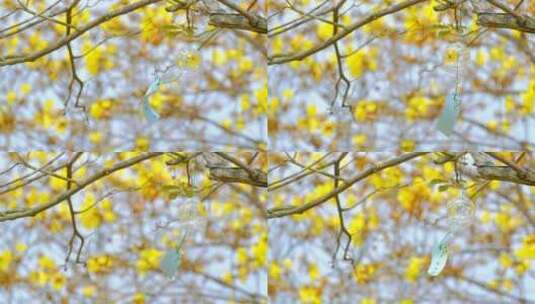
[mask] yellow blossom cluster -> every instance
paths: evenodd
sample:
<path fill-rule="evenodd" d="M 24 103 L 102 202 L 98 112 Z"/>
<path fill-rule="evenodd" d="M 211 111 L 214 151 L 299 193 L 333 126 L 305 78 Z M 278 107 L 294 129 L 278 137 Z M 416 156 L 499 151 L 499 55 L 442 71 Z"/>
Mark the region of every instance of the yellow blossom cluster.
<path fill-rule="evenodd" d="M 89 109 L 89 114 L 93 117 L 97 119 L 107 119 L 111 117 L 114 104 L 113 100 L 107 99 L 102 99 L 96 101 L 92 103 Z"/>
<path fill-rule="evenodd" d="M 86 192 L 85 197 L 80 209 L 81 214 L 79 216 L 82 226 L 88 229 L 95 229 L 101 226 L 104 222 L 111 223 L 116 220 L 117 216 L 113 209 L 112 203 L 110 199 L 106 198 L 100 201 L 97 200 L 93 192 Z"/>
<path fill-rule="evenodd" d="M 378 61 L 379 49 L 375 47 L 370 47 L 360 50 L 356 51 L 346 58 L 346 62 L 348 66 L 350 74 L 351 75 L 356 78 L 362 77 L 366 71 L 376 71 L 378 67 Z M 350 49 L 347 53 L 351 53 Z"/>
<path fill-rule="evenodd" d="M 376 263 L 360 263 L 360 264 L 356 266 L 354 277 L 355 277 L 355 281 L 359 284 L 366 284 L 370 282 L 374 279 L 376 273 L 379 268 L 380 265 Z"/>
<path fill-rule="evenodd" d="M 366 238 L 369 232 L 375 230 L 379 228 L 380 221 L 379 216 L 375 207 L 369 207 L 364 210 L 356 214 L 351 220 L 348 225 L 347 229 L 351 234 L 353 238 L 353 244 L 356 246 L 360 246 Z"/>
<path fill-rule="evenodd" d="M 415 94 L 407 99 L 407 105 L 405 109 L 405 116 L 408 122 L 412 122 L 416 119 L 421 118 L 429 118 L 431 113 L 431 109 L 437 104 L 434 100 L 419 94 Z"/>
<path fill-rule="evenodd" d="M 371 122 L 375 121 L 378 117 L 378 113 L 379 111 L 378 107 L 379 103 L 378 101 L 370 100 L 359 100 L 354 108 L 354 112 L 353 114 L 355 118 L 358 122 Z"/>
<path fill-rule="evenodd" d="M 158 249 L 152 248 L 148 248 L 140 250 L 139 257 L 136 263 L 136 267 L 138 272 L 143 277 L 148 271 L 155 270 L 159 269 L 160 261 L 164 253 Z"/>
<path fill-rule="evenodd" d="M 426 256 L 414 256 L 412 257 L 411 257 L 407 266 L 405 269 L 405 279 L 409 282 L 416 282 L 416 281 L 419 277 L 422 271 L 429 263 L 429 258 Z"/>
<path fill-rule="evenodd" d="M 29 277 L 30 282 L 36 285 L 41 286 L 49 285 L 56 290 L 60 290 L 66 285 L 67 279 L 65 275 L 61 270 L 53 259 L 43 254 L 38 260 L 38 269 L 30 272 Z"/>
<path fill-rule="evenodd" d="M 87 268 L 90 273 L 97 274 L 103 274 L 108 273 L 113 270 L 114 265 L 116 264 L 116 260 L 113 256 L 107 255 L 101 255 L 97 256 L 93 256 L 87 259 Z"/>

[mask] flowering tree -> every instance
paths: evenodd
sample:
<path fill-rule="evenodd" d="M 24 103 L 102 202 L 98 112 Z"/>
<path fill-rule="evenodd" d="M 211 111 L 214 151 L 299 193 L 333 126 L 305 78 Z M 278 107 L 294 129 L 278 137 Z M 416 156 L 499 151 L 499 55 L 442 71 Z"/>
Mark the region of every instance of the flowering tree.
<path fill-rule="evenodd" d="M 290 151 L 301 150 L 336 150 L 397 151 L 466 149 L 496 149 L 509 150 L 532 149 L 535 139 L 533 135 L 535 88 L 533 45 L 535 2 L 514 0 L 481 0 L 459 1 L 455 0 L 357 1 L 350 0 L 322 1 L 309 0 L 287 1 L 272 1 L 268 34 L 271 52 L 268 59 L 270 103 L 269 112 L 269 132 L 274 149 Z M 450 139 L 446 139 L 438 133 L 434 125 L 448 99 L 453 93 L 460 102 L 460 118 Z"/>
<path fill-rule="evenodd" d="M 535 215 L 533 207 L 535 178 L 532 155 L 527 153 L 434 153 L 416 152 L 397 155 L 392 153 L 276 153 L 270 156 L 270 198 L 268 208 L 269 234 L 279 236 L 269 241 L 269 294 L 274 303 L 300 302 L 307 303 L 349 303 L 492 302 L 511 303 L 535 301 L 533 289 L 535 249 Z M 451 202 L 459 195 L 461 185 L 476 211 L 467 225 L 458 230 L 452 226 Z M 450 230 L 456 231 L 449 245 L 449 258 L 445 267 L 438 276 L 430 276 L 427 271 L 432 259 L 433 248 L 440 238 Z"/>
<path fill-rule="evenodd" d="M 237 5 L 225 0 L 191 0 L 90 1 L 82 0 L 60 1 L 27 1 L 7 0 L 0 3 L 0 99 L 2 103 L 0 111 L 0 144 L 3 150 L 28 150 L 35 149 L 60 150 L 67 149 L 88 150 L 100 152 L 134 150 L 196 150 L 223 147 L 265 149 L 264 115 L 267 101 L 266 65 L 254 63 L 265 61 L 264 35 L 266 24 L 263 14 L 264 1 L 251 1 Z M 161 78 L 161 83 L 147 101 L 160 118 L 154 125 L 148 124 L 142 115 L 142 103 L 148 87 L 156 81 L 156 77 Z"/>
<path fill-rule="evenodd" d="M 267 159 L 265 154 L 253 153 L 118 153 L 114 154 L 33 152 L 28 154 L 4 153 L 0 159 L 2 166 L 0 180 L 1 188 L 0 219 L 2 230 L 0 246 L 0 301 L 4 303 L 25 303 L 38 299 L 43 302 L 60 303 L 110 302 L 131 303 L 175 302 L 177 298 L 187 302 L 265 302 L 267 237 L 264 213 Z M 180 260 L 169 277 L 162 261 L 167 252 L 177 250 Z"/>

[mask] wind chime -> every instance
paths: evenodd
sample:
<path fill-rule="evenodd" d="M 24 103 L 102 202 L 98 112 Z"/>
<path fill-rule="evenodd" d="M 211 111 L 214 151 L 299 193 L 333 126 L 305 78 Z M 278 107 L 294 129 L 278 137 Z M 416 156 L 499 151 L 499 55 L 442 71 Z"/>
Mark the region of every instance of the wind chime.
<path fill-rule="evenodd" d="M 455 63 L 450 73 L 454 74 L 455 80 L 455 87 L 454 91 L 448 94 L 446 98 L 445 104 L 437 120 L 437 129 L 444 135 L 449 136 L 453 133 L 455 124 L 460 112 L 462 93 L 462 79 L 467 59 L 467 50 L 464 38 L 466 37 L 463 25 L 462 24 L 462 6 L 463 2 L 455 3 L 454 10 L 456 40 L 448 50 L 448 55 L 451 54 L 454 56 Z"/>
<path fill-rule="evenodd" d="M 194 60 L 196 50 L 191 50 L 185 49 L 179 52 L 179 57 L 176 64 L 168 65 L 165 69 L 161 70 L 157 69 L 154 73 L 154 80 L 149 86 L 143 97 L 142 108 L 143 115 L 150 124 L 154 123 L 159 120 L 160 116 L 150 104 L 149 101 L 150 96 L 157 92 L 162 84 L 166 84 L 178 81 L 190 67 L 190 62 Z"/>
<path fill-rule="evenodd" d="M 180 239 L 173 248 L 169 249 L 162 258 L 160 262 L 160 268 L 166 277 L 171 280 L 175 279 L 180 267 L 182 258 L 182 249 L 185 241 L 198 225 L 197 221 L 199 216 L 198 211 L 199 206 L 198 205 L 201 201 L 198 195 L 199 192 L 200 174 L 195 172 L 191 172 L 190 167 L 190 160 L 186 164 L 186 168 L 188 179 L 187 185 L 194 191 L 190 196 L 180 202 L 179 214 L 172 222 L 179 221 L 183 230 L 182 235 Z"/>
<path fill-rule="evenodd" d="M 458 166 L 464 162 L 456 162 L 455 171 L 455 186 L 460 189 L 459 197 L 447 203 L 447 211 L 448 231 L 433 248 L 432 253 L 432 259 L 428 269 L 428 274 L 431 276 L 435 276 L 439 275 L 445 266 L 448 258 L 448 245 L 452 239 L 467 227 L 473 220 L 475 209 L 475 204 L 470 199 L 466 193 L 465 182 L 462 178 L 461 174 L 462 170 L 459 170 Z"/>

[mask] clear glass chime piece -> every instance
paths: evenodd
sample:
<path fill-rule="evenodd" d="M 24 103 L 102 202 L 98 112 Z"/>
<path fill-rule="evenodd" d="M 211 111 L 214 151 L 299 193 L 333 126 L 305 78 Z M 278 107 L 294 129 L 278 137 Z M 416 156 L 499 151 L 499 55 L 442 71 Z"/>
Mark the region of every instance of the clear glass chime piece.
<path fill-rule="evenodd" d="M 445 266 L 448 258 L 448 244 L 454 237 L 456 233 L 469 225 L 473 221 L 475 210 L 475 204 L 467 197 L 464 189 L 462 189 L 459 197 L 447 203 L 448 218 L 447 216 L 448 224 L 448 231 L 444 237 L 434 247 L 432 253 L 432 259 L 428 269 L 428 274 L 431 276 L 435 276 L 439 275 Z"/>
<path fill-rule="evenodd" d="M 464 228 L 469 225 L 472 221 L 474 217 L 475 210 L 475 206 L 473 202 L 467 197 L 464 189 L 463 189 L 460 196 L 452 201 L 448 202 L 447 206 L 448 216 L 448 223 L 450 231 L 455 231 L 459 229 Z"/>

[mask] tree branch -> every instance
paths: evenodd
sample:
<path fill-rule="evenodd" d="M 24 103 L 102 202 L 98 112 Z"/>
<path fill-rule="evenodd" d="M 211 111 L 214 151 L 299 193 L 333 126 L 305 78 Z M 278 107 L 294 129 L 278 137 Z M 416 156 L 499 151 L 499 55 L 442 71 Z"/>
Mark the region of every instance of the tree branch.
<path fill-rule="evenodd" d="M 515 164 L 513 168 L 509 165 L 505 166 L 490 165 L 482 164 L 476 160 L 477 169 L 476 174 L 472 177 L 490 181 L 495 180 L 515 183 L 524 185 L 535 186 L 535 173 L 520 167 Z M 442 164 L 451 161 L 455 161 L 461 153 L 449 153 L 440 158 L 435 160 L 435 164 Z M 503 158 L 499 157 L 502 161 Z"/>
<path fill-rule="evenodd" d="M 251 177 L 249 172 L 242 168 L 216 167 L 209 167 L 210 179 L 220 181 L 226 183 L 241 183 L 248 184 L 253 186 L 262 187 L 267 187 L 268 184 L 267 179 L 267 174 L 261 170 L 257 169 L 253 169 L 253 177 Z"/>
<path fill-rule="evenodd" d="M 328 47 L 332 44 L 345 37 L 355 30 L 384 16 L 395 13 L 414 5 L 424 2 L 428 0 L 408 0 L 379 11 L 372 14 L 360 21 L 349 26 L 344 30 L 324 41 L 324 42 L 309 49 L 295 54 L 277 54 L 268 58 L 268 65 L 280 64 L 303 59 Z"/>
<path fill-rule="evenodd" d="M 162 1 L 163 0 L 143 0 L 112 11 L 94 20 L 79 28 L 79 31 L 76 31 L 71 34 L 60 39 L 55 43 L 39 51 L 29 54 L 24 54 L 12 56 L 0 57 L 0 67 L 10 65 L 27 62 L 32 62 L 62 47 L 91 29 L 114 18 L 131 12 L 148 5 Z"/>
<path fill-rule="evenodd" d="M 9 210 L 4 212 L 0 212 L 0 222 L 18 219 L 25 217 L 31 217 L 36 215 L 43 211 L 44 211 L 57 205 L 69 198 L 94 182 L 115 172 L 122 169 L 127 168 L 137 163 L 142 162 L 148 159 L 156 157 L 164 153 L 161 152 L 152 152 L 150 153 L 146 153 L 117 163 L 113 166 L 96 173 L 84 180 L 79 182 L 78 186 L 64 192 L 52 201 L 32 208 L 24 208 L 16 210 Z"/>
<path fill-rule="evenodd" d="M 481 26 L 492 28 L 506 28 L 524 32 L 529 33 L 535 33 L 535 19 L 525 16 L 522 23 L 514 16 L 510 14 L 506 13 L 478 13 L 477 24 Z"/>
<path fill-rule="evenodd" d="M 265 18 L 256 14 L 252 15 L 255 21 L 250 23 L 249 19 L 240 14 L 236 13 L 211 13 L 209 17 L 209 24 L 216 27 L 242 30 L 255 32 L 263 34 L 267 34 L 267 22 Z"/>
<path fill-rule="evenodd" d="M 301 214 L 308 210 L 320 205 L 326 202 L 335 196 L 351 187 L 354 184 L 370 176 L 387 168 L 398 165 L 414 158 L 427 154 L 428 152 L 414 152 L 410 153 L 407 153 L 371 167 L 351 179 L 347 182 L 336 188 L 330 192 L 310 202 L 300 206 L 288 206 L 280 208 L 267 209 L 267 218 L 276 218 L 296 214 Z"/>

